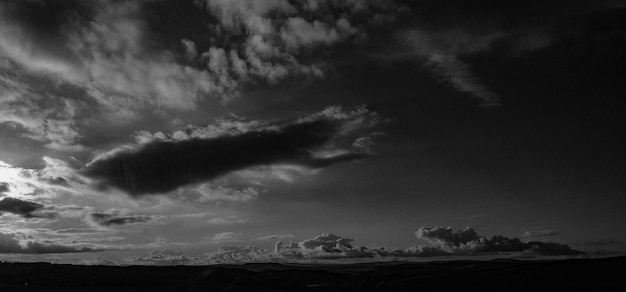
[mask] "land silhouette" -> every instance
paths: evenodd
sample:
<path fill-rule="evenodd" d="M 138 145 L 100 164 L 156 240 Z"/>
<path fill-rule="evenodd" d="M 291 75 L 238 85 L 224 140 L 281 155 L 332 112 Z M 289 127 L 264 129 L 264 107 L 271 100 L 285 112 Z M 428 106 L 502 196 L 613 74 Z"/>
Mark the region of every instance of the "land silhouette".
<path fill-rule="evenodd" d="M 526 260 L 498 259 L 485 261 L 461 260 L 430 262 L 396 262 L 345 264 L 305 264 L 253 263 L 238 265 L 183 266 L 89 266 L 43 263 L 0 263 L 0 291 L 531 291 L 547 289 L 553 291 L 617 291 L 626 287 L 626 279 L 623 275 L 626 260 L 625 256 L 608 258 L 553 260 Z"/>

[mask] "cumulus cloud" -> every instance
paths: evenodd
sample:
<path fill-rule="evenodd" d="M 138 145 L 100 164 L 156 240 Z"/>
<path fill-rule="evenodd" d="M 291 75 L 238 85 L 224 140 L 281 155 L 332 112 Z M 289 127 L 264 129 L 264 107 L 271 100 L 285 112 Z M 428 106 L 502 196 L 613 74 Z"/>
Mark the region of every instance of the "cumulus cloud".
<path fill-rule="evenodd" d="M 212 69 L 213 72 L 219 71 L 227 82 L 237 82 L 251 78 L 258 78 L 274 83 L 294 75 L 323 76 L 323 68 L 327 66 L 321 62 L 300 62 L 300 56 L 321 47 L 325 48 L 363 35 L 368 26 L 379 24 L 383 16 L 395 17 L 404 7 L 390 1 L 298 1 L 292 2 L 283 0 L 265 1 L 235 0 L 237 1 L 207 0 L 205 1 L 196 1 L 219 21 L 211 28 L 217 38 L 228 40 L 241 40 L 236 47 L 231 42 L 230 49 L 211 46 L 203 55 L 210 55 L 212 60 L 221 60 L 219 70 Z"/>
<path fill-rule="evenodd" d="M 271 258 L 267 250 L 262 249 L 257 247 L 247 247 L 227 246 L 223 246 L 218 249 L 218 251 L 206 254 L 200 259 L 200 263 L 207 264 L 239 263 L 255 262 L 264 261 L 269 261 Z"/>
<path fill-rule="evenodd" d="M 322 234 L 313 238 L 300 241 L 285 243 L 278 241 L 275 245 L 274 251 L 266 255 L 259 256 L 255 254 L 255 258 L 278 260 L 324 260 L 370 258 L 402 258 L 465 255 L 485 255 L 503 253 L 512 253 L 519 252 L 530 255 L 577 255 L 583 253 L 561 243 L 535 241 L 523 242 L 516 238 L 509 238 L 498 235 L 494 236 L 490 239 L 480 235 L 470 228 L 454 231 L 450 228 L 437 227 L 433 228 L 422 227 L 416 233 L 417 238 L 426 240 L 431 244 L 415 246 L 400 250 L 380 248 L 370 248 L 352 245 L 353 239 L 346 238 L 330 233 Z"/>
<path fill-rule="evenodd" d="M 182 39 L 181 42 L 183 45 L 185 49 L 185 53 L 186 57 L 190 60 L 192 60 L 196 58 L 198 53 L 197 52 L 197 48 L 196 44 L 192 41 L 187 39 Z"/>
<path fill-rule="evenodd" d="M 206 139 L 193 138 L 193 134 L 164 140 L 158 139 L 132 147 L 113 151 L 98 157 L 86 166 L 82 173 L 90 177 L 101 180 L 104 186 L 111 186 L 122 190 L 132 195 L 156 194 L 169 192 L 183 186 L 205 182 L 231 172 L 245 169 L 250 167 L 277 164 L 291 164 L 314 168 L 323 168 L 337 163 L 367 157 L 366 153 L 348 151 L 339 155 L 318 157 L 314 151 L 326 150 L 334 144 L 338 144 L 352 133 L 366 130 L 381 123 L 381 119 L 374 113 L 362 108 L 346 113 L 339 108 L 331 108 L 319 113 L 289 123 L 271 125 L 258 130 L 245 131 L 231 135 L 226 134 Z M 250 189 L 239 194 L 256 197 L 257 191 Z"/>
<path fill-rule="evenodd" d="M 120 265 L 116 262 L 111 260 L 100 256 L 93 259 L 83 259 L 75 260 L 72 264 L 82 265 L 95 266 L 118 266 Z"/>
<path fill-rule="evenodd" d="M 42 243 L 34 241 L 30 241 L 23 243 L 16 239 L 15 234 L 10 234 L 0 233 L 0 253 L 17 254 L 36 254 L 59 253 L 70 253 L 91 252 L 102 251 L 102 249 L 87 247 L 66 246 L 53 243 Z"/>
<path fill-rule="evenodd" d="M 384 1 L 312 1 L 291 3 L 287 1 L 220 1 L 216 0 L 196 1 L 209 20 L 212 15 L 216 21 L 212 23 L 200 22 L 197 26 L 206 26 L 211 39 L 210 44 L 201 47 L 191 38 L 178 38 L 184 49 L 184 57 L 188 62 L 181 63 L 174 52 L 158 45 L 155 37 L 166 37 L 153 30 L 150 21 L 158 18 L 146 1 L 130 2 L 99 0 L 85 5 L 78 2 L 65 5 L 48 5 L 33 1 L 17 4 L 1 4 L 0 9 L 0 61 L 2 72 L 23 72 L 28 79 L 35 76 L 45 83 L 67 83 L 82 89 L 97 105 L 91 103 L 78 106 L 92 113 L 104 109 L 120 115 L 139 115 L 142 109 L 163 109 L 186 110 L 195 109 L 199 101 L 209 97 L 226 102 L 239 95 L 242 85 L 254 83 L 259 79 L 274 83 L 295 75 L 320 77 L 327 66 L 323 61 L 301 61 L 301 59 L 314 60 L 309 53 L 317 47 L 328 47 L 363 33 L 383 15 L 396 15 L 402 6 Z M 23 127 L 30 137 L 45 140 L 52 149 L 80 150 L 80 127 L 69 111 L 64 118 L 57 118 L 45 108 L 56 107 L 55 113 L 60 113 L 63 105 L 74 100 L 63 96 L 55 96 L 29 88 L 16 74 L 3 74 L 0 84 L 4 96 L 0 98 L 0 122 L 13 122 Z M 47 27 L 28 21 L 31 12 L 52 15 Z M 9 99 L 12 106 L 3 105 Z"/>
<path fill-rule="evenodd" d="M 572 255 L 581 254 L 581 251 L 575 250 L 564 244 L 549 242 L 534 241 L 524 242 L 517 238 L 510 238 L 500 235 L 496 235 L 489 239 L 484 236 L 479 235 L 474 229 L 468 227 L 464 229 L 455 231 L 450 227 L 433 227 L 435 228 L 422 227 L 416 233 L 417 238 L 426 240 L 430 242 L 431 246 L 426 249 L 429 252 L 438 252 L 442 254 L 472 254 L 483 253 L 506 252 L 525 252 L 543 255 Z"/>
<path fill-rule="evenodd" d="M 307 239 L 300 242 L 291 242 L 285 245 L 281 240 L 275 244 L 274 255 L 287 259 L 330 259 L 374 257 L 374 254 L 365 247 L 353 247 L 351 243 L 353 239 L 344 238 L 330 233 L 325 233 L 311 239 Z"/>
<path fill-rule="evenodd" d="M 159 250 L 150 251 L 147 256 L 139 257 L 136 256 L 125 258 L 124 261 L 144 264 L 165 265 L 180 265 L 188 263 L 193 259 L 185 256 L 183 252 L 179 250 L 163 249 Z"/>
<path fill-rule="evenodd" d="M 124 260 L 142 263 L 175 264 L 191 264 L 196 265 L 255 262 L 301 262 L 319 261 L 323 262 L 362 259 L 391 259 L 422 258 L 446 256 L 493 255 L 501 256 L 505 254 L 529 256 L 567 256 L 583 254 L 561 243 L 535 241 L 523 242 L 516 238 L 509 238 L 498 235 L 494 236 L 490 239 L 480 235 L 470 228 L 455 231 L 450 228 L 438 227 L 430 228 L 422 227 L 416 233 L 418 238 L 428 241 L 430 245 L 420 245 L 402 249 L 388 249 L 383 247 L 371 248 L 353 245 L 354 239 L 346 238 L 330 233 L 324 233 L 309 239 L 284 243 L 281 239 L 292 238 L 292 234 L 262 236 L 256 240 L 278 239 L 273 250 L 268 250 L 252 246 L 235 246 L 229 245 L 220 247 L 217 251 L 207 253 L 197 257 L 187 257 L 182 251 L 172 250 L 160 250 L 152 251 L 147 257 L 132 257 Z M 242 239 L 242 234 L 231 232 L 222 232 L 206 238 L 214 242 L 221 242 L 238 241 Z"/>

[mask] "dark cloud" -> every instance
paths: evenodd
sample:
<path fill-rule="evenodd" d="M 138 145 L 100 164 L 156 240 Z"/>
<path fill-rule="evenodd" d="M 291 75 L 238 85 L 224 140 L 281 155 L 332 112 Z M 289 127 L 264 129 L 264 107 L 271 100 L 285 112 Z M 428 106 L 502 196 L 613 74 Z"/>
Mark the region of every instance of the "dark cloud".
<path fill-rule="evenodd" d="M 288 244 L 283 244 L 280 240 L 275 244 L 274 255 L 286 259 L 298 259 L 302 258 L 313 259 L 330 259 L 353 258 L 371 258 L 376 254 L 364 247 L 354 247 L 351 243 L 355 239 L 344 238 L 335 234 L 325 233 L 311 239 L 307 239 L 300 242 L 291 242 Z"/>
<path fill-rule="evenodd" d="M 583 245 L 585 247 L 601 247 L 615 245 L 621 244 L 624 242 L 614 239 L 609 238 L 607 239 L 603 239 L 592 241 L 585 242 Z"/>
<path fill-rule="evenodd" d="M 38 217 L 34 212 L 40 209 L 44 208 L 44 206 L 40 204 L 36 203 L 8 197 L 0 200 L 0 213 L 5 212 L 14 214 L 19 215 L 23 217 L 28 218 Z"/>
<path fill-rule="evenodd" d="M 68 246 L 52 243 L 43 243 L 32 241 L 26 243 L 26 246 L 22 246 L 13 234 L 0 233 L 0 253 L 19 254 L 35 254 L 58 253 L 69 253 L 92 252 L 102 251 L 103 250 L 89 247 L 78 247 Z"/>
<path fill-rule="evenodd" d="M 416 246 L 401 250 L 387 249 L 383 247 L 373 248 L 351 245 L 354 240 L 329 233 L 322 234 L 311 239 L 286 243 L 278 240 L 272 252 L 263 252 L 259 249 L 249 247 L 243 248 L 228 247 L 224 252 L 207 254 L 213 260 L 218 260 L 222 262 L 230 260 L 238 262 L 243 260 L 250 261 L 276 261 L 308 259 L 323 260 L 355 259 L 360 258 L 402 258 L 448 256 L 463 255 L 495 255 L 499 253 L 520 253 L 530 255 L 578 255 L 584 252 L 575 250 L 564 244 L 549 242 L 541 242 L 537 241 L 523 242 L 517 238 L 510 238 L 498 235 L 494 236 L 490 239 L 481 236 L 471 228 L 455 231 L 450 228 L 437 227 L 433 228 L 420 228 L 416 233 L 418 238 L 427 240 L 432 244 L 428 245 Z M 233 254 L 231 259 L 231 250 Z"/>
<path fill-rule="evenodd" d="M 228 135 L 207 139 L 190 139 L 182 141 L 153 141 L 133 150 L 119 152 L 90 163 L 83 172 L 87 176 L 102 180 L 104 186 L 116 187 L 133 195 L 155 194 L 168 192 L 183 186 L 210 180 L 224 174 L 249 167 L 282 163 L 294 164 L 316 168 L 325 167 L 340 162 L 362 158 L 366 154 L 350 153 L 327 157 L 316 157 L 311 152 L 318 149 L 338 135 L 344 123 L 329 119 L 318 119 L 289 124 L 278 128 L 246 132 L 238 135 Z"/>
<path fill-rule="evenodd" d="M 450 227 L 436 227 L 432 228 L 422 227 L 416 233 L 417 238 L 427 240 L 433 245 L 427 248 L 430 251 L 439 251 L 443 254 L 471 254 L 482 253 L 505 252 L 526 252 L 543 255 L 571 255 L 582 254 L 583 252 L 570 248 L 568 245 L 551 242 L 543 242 L 537 241 L 523 242 L 517 238 L 510 238 L 500 235 L 496 235 L 489 239 L 480 235 L 473 229 L 468 227 L 464 229 L 455 231 Z"/>
<path fill-rule="evenodd" d="M 6 192 L 10 191 L 9 184 L 4 182 L 0 182 L 0 194 Z"/>
<path fill-rule="evenodd" d="M 97 212 L 90 215 L 93 220 L 98 224 L 103 226 L 120 225 L 124 225 L 138 223 L 143 223 L 152 221 L 155 219 L 151 216 L 145 215 L 127 215 L 129 216 L 121 215 L 102 213 Z"/>
<path fill-rule="evenodd" d="M 555 230 L 530 230 L 525 232 L 524 232 L 522 236 L 525 237 L 550 237 L 555 236 L 559 234 L 559 232 Z"/>

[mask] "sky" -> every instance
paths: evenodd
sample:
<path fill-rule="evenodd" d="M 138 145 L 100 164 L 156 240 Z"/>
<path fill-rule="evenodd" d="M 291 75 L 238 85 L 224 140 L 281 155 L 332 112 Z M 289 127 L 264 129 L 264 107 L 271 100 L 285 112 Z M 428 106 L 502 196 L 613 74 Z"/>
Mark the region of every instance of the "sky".
<path fill-rule="evenodd" d="M 615 255 L 626 253 L 626 148 L 625 129 L 626 7 L 625 1 L 399 0 L 275 0 L 11 1 L 0 1 L 0 260 L 90 264 L 202 264 L 257 261 L 352 261 L 417 260 L 495 257 L 530 258 Z"/>

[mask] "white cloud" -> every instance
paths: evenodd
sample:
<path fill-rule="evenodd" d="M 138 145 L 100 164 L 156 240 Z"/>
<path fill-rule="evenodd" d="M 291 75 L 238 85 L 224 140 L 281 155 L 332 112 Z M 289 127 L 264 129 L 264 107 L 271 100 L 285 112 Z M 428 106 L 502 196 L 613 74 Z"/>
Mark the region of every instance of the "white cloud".
<path fill-rule="evenodd" d="M 120 265 L 116 262 L 103 257 L 99 257 L 101 256 L 91 259 L 81 259 L 75 260 L 72 264 L 82 265 L 95 266 L 118 266 Z"/>
<path fill-rule="evenodd" d="M 187 264 L 194 259 L 185 256 L 183 252 L 179 250 L 163 249 L 161 250 L 156 250 L 150 251 L 148 255 L 143 257 L 134 256 L 130 257 L 124 259 L 124 261 L 138 263 L 143 264 L 166 265 L 178 265 Z"/>
<path fill-rule="evenodd" d="M 197 48 L 196 44 L 192 41 L 187 39 L 182 39 L 181 42 L 183 45 L 185 49 L 185 53 L 188 60 L 194 60 L 197 56 L 198 55 Z"/>
<path fill-rule="evenodd" d="M 230 242 L 241 241 L 243 237 L 244 236 L 240 233 L 230 232 L 221 232 L 223 233 L 218 233 L 206 238 L 208 241 L 213 242 Z"/>
<path fill-rule="evenodd" d="M 267 262 L 271 260 L 267 250 L 262 249 L 255 247 L 245 247 L 229 246 L 225 246 L 220 248 L 215 252 L 206 254 L 201 258 L 200 263 L 203 264 L 212 264 L 235 263 L 243 263 L 259 261 L 263 261 Z"/>
<path fill-rule="evenodd" d="M 189 197 L 191 191 L 199 195 L 196 201 L 203 202 L 225 201 L 242 202 L 248 202 L 257 199 L 262 190 L 252 187 L 247 187 L 239 189 L 235 188 L 222 186 L 211 183 L 205 183 L 193 188 L 190 190 L 184 190 L 183 196 Z"/>
<path fill-rule="evenodd" d="M 292 238 L 294 238 L 295 237 L 291 234 L 274 234 L 272 235 L 268 235 L 259 237 L 258 240 L 282 240 Z"/>

